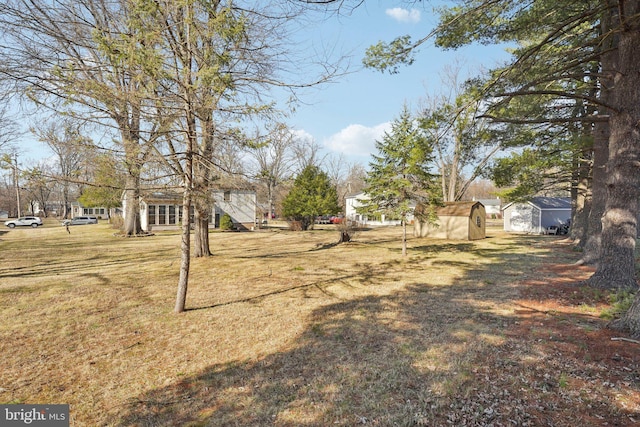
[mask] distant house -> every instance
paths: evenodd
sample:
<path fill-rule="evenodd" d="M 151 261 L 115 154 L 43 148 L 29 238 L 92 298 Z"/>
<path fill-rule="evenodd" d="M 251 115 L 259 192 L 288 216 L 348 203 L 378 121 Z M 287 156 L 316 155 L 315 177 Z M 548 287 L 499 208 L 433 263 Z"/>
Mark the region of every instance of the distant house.
<path fill-rule="evenodd" d="M 473 199 L 474 201 L 478 201 L 484 205 L 485 209 L 487 219 L 488 218 L 502 218 L 502 200 L 498 197 L 499 198 L 485 199 Z"/>
<path fill-rule="evenodd" d="M 214 203 L 211 213 L 210 228 L 216 228 L 220 227 L 220 218 L 227 213 L 231 218 L 235 228 L 239 230 L 247 230 L 255 228 L 256 212 L 256 192 L 251 190 L 230 189 L 232 190 L 216 190 L 212 192 Z M 181 226 L 183 215 L 182 194 L 174 191 L 164 191 L 160 192 L 151 192 L 144 195 L 140 198 L 141 229 L 148 231 L 152 229 L 175 228 Z M 191 213 L 193 216 L 193 206 Z"/>
<path fill-rule="evenodd" d="M 477 240 L 486 238 L 486 213 L 484 205 L 478 201 L 468 201 L 466 202 L 448 202 L 442 207 L 437 208 L 436 213 L 438 217 L 437 226 L 423 223 L 417 220 L 414 223 L 414 235 L 417 237 L 426 237 L 457 240 Z"/>
<path fill-rule="evenodd" d="M 229 214 L 236 229 L 245 230 L 250 230 L 255 227 L 257 204 L 257 198 L 255 190 L 245 189 L 234 189 L 230 190 L 215 190 L 213 193 L 215 203 L 214 208 L 215 228 L 220 227 L 220 218 L 225 214 Z"/>
<path fill-rule="evenodd" d="M 510 232 L 522 232 L 538 234 L 544 234 L 549 226 L 558 226 L 565 223 L 570 220 L 572 211 L 570 198 L 539 197 L 535 197 L 526 202 L 509 203 L 503 208 L 504 230 Z"/>
<path fill-rule="evenodd" d="M 47 201 L 43 204 L 36 200 L 31 200 L 30 203 L 31 209 L 30 209 L 33 214 L 43 217 L 47 217 L 51 216 L 55 217 L 64 215 L 64 203 L 61 201 Z"/>
<path fill-rule="evenodd" d="M 101 207 L 87 207 L 83 206 L 80 202 L 71 202 L 71 217 L 82 216 L 94 216 L 100 219 L 109 219 L 110 215 L 112 216 L 116 211 L 115 209 L 110 210 L 109 208 Z"/>
<path fill-rule="evenodd" d="M 363 192 L 345 197 L 345 218 L 350 221 L 354 222 L 361 226 L 377 226 L 400 225 L 401 221 L 397 219 L 388 219 L 385 214 L 373 215 L 364 215 L 359 213 L 357 209 L 365 204 L 366 200 L 370 200 L 370 196 Z M 412 213 L 407 216 L 407 221 L 411 222 L 414 218 Z"/>
<path fill-rule="evenodd" d="M 9 215 L 9 212 L 5 210 L 0 210 L 0 219 L 8 219 Z"/>
<path fill-rule="evenodd" d="M 107 219 L 117 213 L 118 209 L 110 209 L 103 207 L 87 207 L 76 201 L 68 204 L 69 213 L 71 217 L 80 216 L 94 216 L 100 219 Z M 39 201 L 31 201 L 32 212 L 36 215 L 45 216 L 64 217 L 65 213 L 65 203 L 59 200 L 51 201 L 47 201 L 46 205 L 42 206 Z"/>

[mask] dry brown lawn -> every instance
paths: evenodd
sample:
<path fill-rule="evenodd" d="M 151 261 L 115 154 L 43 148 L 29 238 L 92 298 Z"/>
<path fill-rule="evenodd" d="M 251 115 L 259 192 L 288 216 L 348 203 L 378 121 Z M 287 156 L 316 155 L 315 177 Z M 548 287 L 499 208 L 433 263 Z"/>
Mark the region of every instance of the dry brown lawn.
<path fill-rule="evenodd" d="M 0 403 L 70 403 L 73 426 L 450 426 L 599 426 L 640 425 L 640 344 L 610 339 L 618 337 L 598 315 L 607 307 L 607 295 L 576 285 L 590 270 L 570 265 L 579 256 L 556 236 L 507 235 L 497 227 L 488 229 L 488 238 L 474 243 L 410 238 L 408 257 L 401 257 L 399 227 L 362 231 L 351 244 L 334 245 L 339 236 L 334 228 L 296 233 L 280 230 L 211 234 L 213 258 L 193 260 L 185 314 L 173 314 L 180 254 L 178 232 L 160 232 L 150 238 L 117 238 L 106 224 L 72 227 L 70 234 L 52 222 L 39 229 L 1 230 L 0 240 Z"/>

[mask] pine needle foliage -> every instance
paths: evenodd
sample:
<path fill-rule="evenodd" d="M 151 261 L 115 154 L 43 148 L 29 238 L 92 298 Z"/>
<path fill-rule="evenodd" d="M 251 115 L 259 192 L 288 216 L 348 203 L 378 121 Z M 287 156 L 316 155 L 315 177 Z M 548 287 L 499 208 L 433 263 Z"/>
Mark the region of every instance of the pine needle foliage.
<path fill-rule="evenodd" d="M 293 187 L 289 193 L 283 201 L 283 215 L 290 221 L 294 221 L 299 224 L 299 229 L 306 230 L 312 227 L 317 216 L 335 214 L 339 212 L 340 208 L 338 202 L 337 190 L 326 173 L 316 166 L 310 165 L 305 168 L 295 180 Z"/>
<path fill-rule="evenodd" d="M 360 201 L 364 204 L 358 209 L 360 213 L 371 216 L 383 215 L 387 218 L 401 220 L 403 227 L 403 253 L 406 253 L 406 226 L 408 218 L 412 215 L 417 203 L 434 206 L 440 204 L 440 198 L 437 177 L 431 170 L 435 164 L 432 145 L 406 106 L 397 119 L 392 122 L 390 132 L 385 132 L 381 141 L 376 141 L 377 152 L 370 163 L 370 171 L 365 181 L 366 185 L 365 192 L 369 199 Z"/>

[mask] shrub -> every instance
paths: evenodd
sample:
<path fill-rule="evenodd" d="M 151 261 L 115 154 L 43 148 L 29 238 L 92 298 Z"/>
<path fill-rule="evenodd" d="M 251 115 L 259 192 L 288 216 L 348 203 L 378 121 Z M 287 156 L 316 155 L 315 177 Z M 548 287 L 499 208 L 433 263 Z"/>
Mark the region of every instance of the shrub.
<path fill-rule="evenodd" d="M 229 214 L 225 214 L 221 217 L 220 222 L 220 229 L 223 230 L 234 230 L 234 225 L 232 220 Z"/>

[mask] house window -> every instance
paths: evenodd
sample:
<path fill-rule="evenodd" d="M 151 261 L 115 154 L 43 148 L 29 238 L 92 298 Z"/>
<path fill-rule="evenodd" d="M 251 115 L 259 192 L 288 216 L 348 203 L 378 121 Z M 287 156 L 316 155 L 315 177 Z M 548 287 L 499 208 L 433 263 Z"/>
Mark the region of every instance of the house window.
<path fill-rule="evenodd" d="M 476 223 L 477 227 L 479 227 L 480 228 L 482 224 L 480 216 L 476 216 Z"/>
<path fill-rule="evenodd" d="M 149 205 L 148 208 L 148 224 L 151 225 L 155 225 L 156 223 L 156 206 L 154 205 Z"/>
<path fill-rule="evenodd" d="M 176 219 L 176 208 L 174 205 L 170 205 L 169 208 L 169 224 L 177 224 Z"/>
<path fill-rule="evenodd" d="M 229 191 L 225 191 L 223 194 L 223 199 L 225 202 L 229 202 L 231 199 L 231 192 Z"/>
<path fill-rule="evenodd" d="M 159 205 L 158 207 L 158 211 L 159 215 L 158 222 L 159 225 L 163 225 L 166 224 L 166 205 Z"/>

